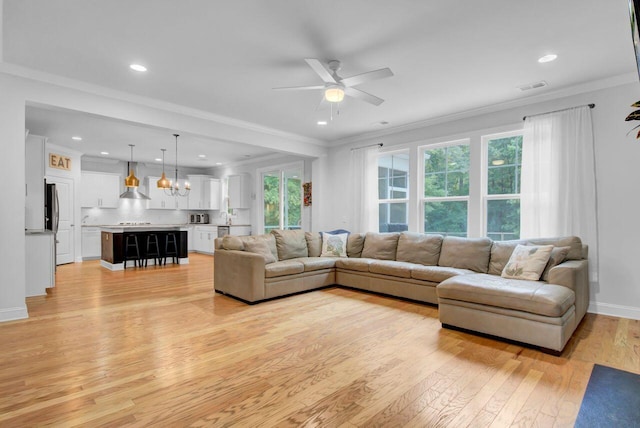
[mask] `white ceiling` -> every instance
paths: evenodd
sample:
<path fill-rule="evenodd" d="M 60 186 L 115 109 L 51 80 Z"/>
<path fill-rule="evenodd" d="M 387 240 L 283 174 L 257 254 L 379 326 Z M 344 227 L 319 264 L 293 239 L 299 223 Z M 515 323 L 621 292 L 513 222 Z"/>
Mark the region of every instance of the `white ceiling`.
<path fill-rule="evenodd" d="M 102 0 L 4 0 L 3 35 L 4 62 L 169 102 L 327 142 L 331 142 L 446 115 L 565 89 L 572 86 L 637 72 L 629 24 L 628 0 L 540 0 L 533 2 L 506 0 L 465 1 L 365 0 L 217 0 Z M 359 85 L 361 89 L 387 100 L 377 107 L 350 98 L 340 104 L 340 114 L 324 128 L 317 125 L 317 120 L 329 118 L 328 110 L 316 110 L 321 98 L 320 91 L 276 92 L 273 87 L 322 84 L 320 80 L 303 59 L 342 60 L 341 76 L 345 77 L 388 66 L 395 76 Z M 112 137 L 99 119 L 65 117 L 62 112 L 32 109 L 28 117 L 35 129 L 42 124 L 42 132 L 54 135 L 47 128 L 56 124 L 60 138 L 89 130 L 94 123 L 104 139 L 99 143 L 114 146 L 136 140 L 137 145 L 172 148 L 172 130 L 152 130 L 147 138 L 135 126 L 115 123 Z M 518 86 L 544 80 L 549 86 L 521 93 Z M 127 66 L 135 62 L 148 66 L 148 73 L 134 73 Z M 556 52 L 558 60 L 539 65 L 538 57 Z M 243 147 L 237 155 L 263 155 L 265 151 Z M 185 159 L 198 155 L 185 137 Z M 93 150 L 100 150 L 90 137 L 83 142 Z M 223 153 L 227 152 L 216 142 L 206 141 Z"/>

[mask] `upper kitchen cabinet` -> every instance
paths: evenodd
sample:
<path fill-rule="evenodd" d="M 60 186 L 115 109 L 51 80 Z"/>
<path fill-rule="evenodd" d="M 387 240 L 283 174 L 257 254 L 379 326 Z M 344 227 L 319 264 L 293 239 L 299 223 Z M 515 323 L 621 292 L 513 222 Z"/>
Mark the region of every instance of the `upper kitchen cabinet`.
<path fill-rule="evenodd" d="M 189 196 L 188 208 L 190 209 L 215 210 L 220 209 L 221 189 L 220 180 L 204 175 L 189 175 L 188 179 L 191 186 L 191 190 Z"/>
<path fill-rule="evenodd" d="M 118 208 L 119 204 L 120 184 L 121 179 L 120 175 L 116 174 L 83 171 L 81 174 L 81 206 L 88 208 L 92 207 L 107 208 Z"/>
<path fill-rule="evenodd" d="M 161 177 L 152 177 L 150 176 L 146 178 L 147 182 L 147 195 L 150 199 L 147 206 L 148 209 L 188 209 L 189 199 L 191 196 L 191 191 L 188 197 L 186 196 L 172 196 L 163 189 L 157 187 L 157 182 Z"/>
<path fill-rule="evenodd" d="M 241 175 L 233 175 L 228 177 L 228 208 L 237 209 L 247 209 L 251 207 L 251 194 L 249 184 L 248 175 L 245 174 Z"/>
<path fill-rule="evenodd" d="M 29 135 L 26 139 L 25 144 L 25 186 L 26 190 L 25 201 L 25 229 L 45 229 L 44 220 L 44 215 L 45 197 L 44 188 L 45 166 L 45 146 L 46 138 L 33 135 Z"/>

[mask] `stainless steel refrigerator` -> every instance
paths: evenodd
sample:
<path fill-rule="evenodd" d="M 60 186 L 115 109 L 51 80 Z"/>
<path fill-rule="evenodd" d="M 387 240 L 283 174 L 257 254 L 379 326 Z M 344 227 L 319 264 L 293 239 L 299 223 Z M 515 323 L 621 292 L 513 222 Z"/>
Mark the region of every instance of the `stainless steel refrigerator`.
<path fill-rule="evenodd" d="M 54 234 L 54 261 L 57 253 L 57 236 L 59 221 L 59 202 L 58 195 L 55 184 L 49 183 L 48 184 L 45 179 L 45 228 L 52 231 Z M 57 266 L 57 259 L 55 264 Z"/>

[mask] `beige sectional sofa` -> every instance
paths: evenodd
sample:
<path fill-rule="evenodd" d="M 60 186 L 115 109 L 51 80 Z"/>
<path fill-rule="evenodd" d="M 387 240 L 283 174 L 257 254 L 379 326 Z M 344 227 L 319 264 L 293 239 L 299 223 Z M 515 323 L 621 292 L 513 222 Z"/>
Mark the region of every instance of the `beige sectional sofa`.
<path fill-rule="evenodd" d="M 277 230 L 265 235 L 241 237 L 227 236 L 217 239 L 214 261 L 214 287 L 216 291 L 250 303 L 333 285 L 350 287 L 439 305 L 439 318 L 444 326 L 461 328 L 529 344 L 556 351 L 562 350 L 586 312 L 589 298 L 587 266 L 587 249 L 577 237 L 495 242 L 487 238 L 462 238 L 404 232 L 400 233 L 385 233 L 349 234 L 346 247 L 346 257 L 321 257 L 322 239 L 319 233 Z M 517 244 L 526 245 L 553 245 L 561 258 L 554 261 L 559 265 L 548 264 L 540 280 L 507 279 L 501 275 Z"/>

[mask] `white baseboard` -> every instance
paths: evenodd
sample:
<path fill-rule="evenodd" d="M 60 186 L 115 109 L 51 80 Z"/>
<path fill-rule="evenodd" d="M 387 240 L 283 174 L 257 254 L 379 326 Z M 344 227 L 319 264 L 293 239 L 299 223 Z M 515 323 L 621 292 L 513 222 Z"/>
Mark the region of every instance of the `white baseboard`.
<path fill-rule="evenodd" d="M 17 307 L 0 309 L 0 322 L 12 321 L 14 320 L 25 319 L 29 317 L 27 307 L 23 306 L 24 307 Z"/>
<path fill-rule="evenodd" d="M 589 305 L 588 312 L 593 313 L 612 316 L 633 319 L 640 320 L 640 308 L 612 304 L 602 303 L 591 301 Z"/>

